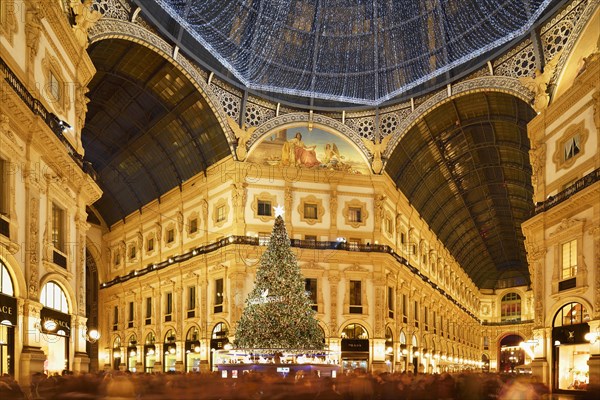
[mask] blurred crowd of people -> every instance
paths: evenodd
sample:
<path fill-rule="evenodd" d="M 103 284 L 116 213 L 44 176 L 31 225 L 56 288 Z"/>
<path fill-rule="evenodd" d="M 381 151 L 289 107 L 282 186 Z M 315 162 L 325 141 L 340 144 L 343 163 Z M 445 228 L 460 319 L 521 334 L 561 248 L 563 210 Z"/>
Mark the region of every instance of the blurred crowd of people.
<path fill-rule="evenodd" d="M 221 377 L 219 373 L 203 374 L 135 374 L 113 371 L 104 373 L 75 375 L 68 374 L 49 376 L 39 374 L 33 375 L 30 388 L 23 388 L 9 375 L 0 376 L 0 399 L 30 400 L 170 400 L 205 399 L 215 400 L 236 399 L 303 400 L 307 399 L 324 400 L 389 400 L 393 399 L 422 400 L 434 399 L 451 400 L 524 400 L 549 399 L 548 388 L 531 377 L 479 373 L 441 374 L 384 373 L 375 375 L 359 369 L 336 378 L 308 375 L 283 377 L 278 374 L 259 373 L 245 374 L 236 379 Z M 589 390 L 580 394 L 582 399 L 596 399 L 600 392 Z"/>

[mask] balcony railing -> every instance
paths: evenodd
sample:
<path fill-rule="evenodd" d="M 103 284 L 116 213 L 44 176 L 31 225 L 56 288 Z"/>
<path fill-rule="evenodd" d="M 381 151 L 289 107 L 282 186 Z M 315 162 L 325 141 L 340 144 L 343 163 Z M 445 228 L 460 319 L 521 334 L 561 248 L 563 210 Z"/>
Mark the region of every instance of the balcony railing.
<path fill-rule="evenodd" d="M 65 137 L 63 132 L 66 126 L 64 122 L 58 118 L 55 114 L 48 111 L 42 103 L 31 94 L 23 83 L 18 78 L 14 72 L 9 67 L 1 57 L 0 59 L 0 70 L 5 77 L 4 79 L 20 98 L 34 114 L 39 116 L 63 144 L 66 148 L 67 152 L 76 164 L 87 174 L 95 180 L 97 179 L 97 175 L 89 162 L 83 160 L 83 158 Z"/>
<path fill-rule="evenodd" d="M 554 196 L 550 196 L 546 201 L 536 203 L 534 211 L 534 215 L 547 211 L 566 200 L 577 193 L 587 188 L 600 180 L 600 167 L 575 182 L 564 190 Z"/>
<path fill-rule="evenodd" d="M 426 283 L 436 290 L 468 315 L 477 320 L 476 316 L 472 313 L 458 301 L 432 281 L 416 267 L 410 264 L 408 260 L 395 252 L 393 248 L 387 245 L 375 244 L 361 244 L 333 241 L 323 241 L 290 239 L 291 247 L 308 249 L 342 251 L 351 251 L 385 253 L 389 254 L 399 263 L 405 266 L 415 275 L 419 277 Z M 111 280 L 100 285 L 101 289 L 110 287 L 144 275 L 154 271 L 168 267 L 177 263 L 180 263 L 203 254 L 211 253 L 229 245 L 240 245 L 261 246 L 260 238 L 248 236 L 237 236 L 233 235 L 206 245 L 197 247 L 181 255 L 175 255 L 161 262 L 149 264 L 144 268 L 140 270 L 134 270 L 123 276 L 118 276 Z"/>

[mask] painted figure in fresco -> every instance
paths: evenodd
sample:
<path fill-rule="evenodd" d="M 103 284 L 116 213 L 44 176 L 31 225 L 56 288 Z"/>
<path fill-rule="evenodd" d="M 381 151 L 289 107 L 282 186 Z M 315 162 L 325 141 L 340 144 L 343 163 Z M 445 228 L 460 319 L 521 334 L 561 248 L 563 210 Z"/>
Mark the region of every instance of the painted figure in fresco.
<path fill-rule="evenodd" d="M 317 159 L 315 150 L 316 146 L 306 146 L 302 140 L 302 136 L 300 132 L 297 132 L 294 138 L 284 143 L 282 150 L 281 164 L 286 166 L 291 165 L 302 167 L 313 167 L 321 164 L 319 160 Z"/>
<path fill-rule="evenodd" d="M 325 146 L 325 155 L 322 161 L 324 165 L 332 164 L 336 164 L 341 163 L 344 158 L 344 156 L 340 155 L 340 153 L 336 144 L 334 143 L 329 144 L 328 142 Z"/>

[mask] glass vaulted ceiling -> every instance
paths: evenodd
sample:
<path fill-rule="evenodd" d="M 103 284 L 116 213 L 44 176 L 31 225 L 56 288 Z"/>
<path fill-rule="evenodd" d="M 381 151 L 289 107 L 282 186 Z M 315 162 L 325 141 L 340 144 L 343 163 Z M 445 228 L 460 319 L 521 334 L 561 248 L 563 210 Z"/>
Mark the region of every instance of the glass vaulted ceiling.
<path fill-rule="evenodd" d="M 211 69 L 236 81 L 248 89 L 263 92 L 371 106 L 405 95 L 416 88 L 423 90 L 456 78 L 457 69 L 464 71 L 487 61 L 482 57 L 526 33 L 554 0 L 244 0 L 134 0 L 159 28 L 185 51 L 205 65 L 217 62 L 221 68 L 210 65 Z"/>

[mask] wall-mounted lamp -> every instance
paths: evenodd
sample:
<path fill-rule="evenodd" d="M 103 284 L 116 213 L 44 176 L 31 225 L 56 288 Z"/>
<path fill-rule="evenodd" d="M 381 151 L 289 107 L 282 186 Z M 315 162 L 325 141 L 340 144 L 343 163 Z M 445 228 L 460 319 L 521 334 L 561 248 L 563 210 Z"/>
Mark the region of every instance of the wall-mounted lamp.
<path fill-rule="evenodd" d="M 94 329 L 87 330 L 87 328 L 84 333 L 84 337 L 87 341 L 91 343 L 95 343 L 99 340 L 101 336 L 100 332 L 96 329 L 92 328 Z"/>
<path fill-rule="evenodd" d="M 585 334 L 584 339 L 592 344 L 595 344 L 597 340 L 598 340 L 600 335 L 597 333 L 593 332 L 589 332 Z"/>
<path fill-rule="evenodd" d="M 406 344 L 401 344 L 400 347 L 400 351 L 403 356 L 406 356 L 408 352 Z"/>

